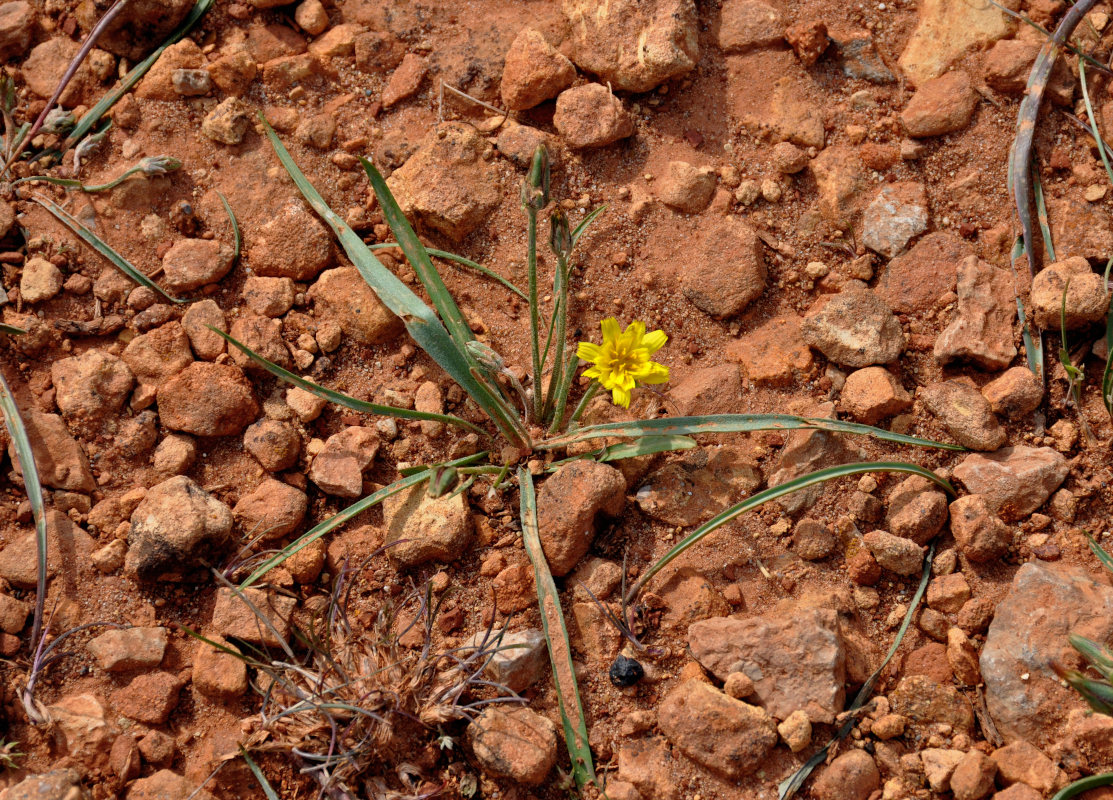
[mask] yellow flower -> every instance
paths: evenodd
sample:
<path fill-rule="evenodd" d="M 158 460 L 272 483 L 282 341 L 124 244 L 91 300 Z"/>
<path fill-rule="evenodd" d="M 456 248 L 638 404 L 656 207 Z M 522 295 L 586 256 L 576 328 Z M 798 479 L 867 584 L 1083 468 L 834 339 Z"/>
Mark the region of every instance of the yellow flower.
<path fill-rule="evenodd" d="M 577 353 L 579 357 L 594 364 L 584 372 L 585 376 L 596 380 L 607 390 L 612 392 L 613 401 L 616 405 L 628 408 L 631 400 L 631 393 L 636 384 L 658 384 L 666 382 L 669 377 L 668 367 L 650 360 L 651 356 L 666 343 L 667 337 L 661 329 L 647 334 L 645 323 L 638 321 L 632 322 L 624 331 L 620 331 L 618 320 L 608 317 L 601 324 L 603 339 L 602 346 L 586 342 L 579 343 Z"/>

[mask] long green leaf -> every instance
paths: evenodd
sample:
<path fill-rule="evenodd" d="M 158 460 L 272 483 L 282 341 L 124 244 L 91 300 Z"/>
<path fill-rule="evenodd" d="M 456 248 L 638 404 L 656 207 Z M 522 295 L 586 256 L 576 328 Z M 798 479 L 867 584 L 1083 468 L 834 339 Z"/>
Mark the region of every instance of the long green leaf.
<path fill-rule="evenodd" d="M 1037 167 L 1033 164 L 1032 173 L 1034 196 L 1041 233 L 1050 261 L 1054 262 L 1056 258 L 1042 186 Z"/>
<path fill-rule="evenodd" d="M 80 120 L 58 150 L 63 153 L 83 138 L 109 109 L 141 79 L 167 48 L 178 41 L 188 33 L 206 13 L 213 4 L 214 0 L 198 0 L 184 20 L 155 51 L 129 71 L 119 86 L 96 103 Z"/>
<path fill-rule="evenodd" d="M 312 208 L 334 231 L 350 260 L 383 303 L 402 320 L 412 338 L 490 417 L 504 437 L 513 444 L 528 444 L 528 436 L 514 412 L 471 375 L 471 363 L 430 308 L 378 260 L 362 240 L 327 204 L 298 167 L 269 124 L 262 120 L 264 131 L 282 165 Z"/>
<path fill-rule="evenodd" d="M 244 747 L 240 744 L 239 749 L 242 757 L 254 776 L 268 800 L 279 800 L 278 796 L 268 781 L 260 768 L 252 758 Z"/>
<path fill-rule="evenodd" d="M 370 182 L 386 221 L 403 252 L 425 289 L 458 348 L 463 352 L 466 345 L 474 336 L 457 304 L 441 278 L 424 247 L 390 191 L 385 180 L 375 166 L 365 158 L 360 157 L 360 161 Z"/>
<path fill-rule="evenodd" d="M 1052 800 L 1069 800 L 1083 793 L 1099 787 L 1113 785 L 1113 772 L 1108 772 L 1082 778 L 1073 782 L 1058 792 L 1053 796 Z"/>
<path fill-rule="evenodd" d="M 238 263 L 241 253 L 242 236 L 237 219 L 230 204 L 224 194 L 218 191 L 217 194 L 229 219 L 233 235 L 234 250 L 233 257 L 233 263 Z"/>
<path fill-rule="evenodd" d="M 11 335 L 16 335 L 25 334 L 27 330 L 15 326 L 4 323 L 0 323 L 0 332 Z"/>
<path fill-rule="evenodd" d="M 696 440 L 683 436 L 648 436 L 629 442 L 623 442 L 607 446 L 596 452 L 555 461 L 546 470 L 554 471 L 565 464 L 586 458 L 603 463 L 671 451 L 692 449 L 698 446 Z"/>
<path fill-rule="evenodd" d="M 1102 399 L 1108 413 L 1113 417 L 1113 306 L 1107 315 L 1105 336 L 1106 350 L 1106 357 L 1101 386 Z M 1108 276 L 1105 281 L 1108 287 Z M 1113 264 L 1112 257 L 1109 264 Z"/>
<path fill-rule="evenodd" d="M 632 603 L 649 580 L 665 566 L 692 546 L 723 525 L 744 513 L 771 501 L 819 483 L 843 477 L 874 472 L 895 472 L 919 475 L 937 484 L 953 497 L 956 493 L 949 483 L 923 467 L 905 462 L 865 462 L 835 466 L 815 471 L 762 491 L 728 508 L 699 527 L 683 539 L 652 565 L 646 571 L 632 587 L 627 596 L 627 602 Z"/>
<path fill-rule="evenodd" d="M 664 418 L 659 419 L 606 423 L 580 428 L 538 444 L 539 448 L 552 449 L 591 439 L 616 436 L 636 437 L 654 435 L 687 435 L 775 430 L 815 429 L 839 433 L 868 435 L 878 439 L 901 444 L 961 451 L 963 447 L 895 433 L 867 425 L 826 418 L 809 418 L 779 414 L 724 414 L 718 415 Z"/>
<path fill-rule="evenodd" d="M 1092 535 L 1087 532 L 1086 535 L 1090 549 L 1098 558 L 1101 563 L 1108 571 L 1113 572 L 1113 555 L 1111 555 L 1103 548 L 1099 545 Z"/>
<path fill-rule="evenodd" d="M 173 297 L 135 267 L 87 227 L 48 198 L 37 196 L 34 199 L 87 244 L 103 256 L 118 269 L 135 282 L 156 292 L 172 303 L 179 304 L 192 302 L 192 300 Z"/>
<path fill-rule="evenodd" d="M 342 406 L 357 411 L 405 419 L 436 421 L 464 428 L 481 434 L 486 432 L 471 423 L 456 416 L 439 414 L 376 404 L 361 400 L 311 382 L 287 370 L 263 357 L 230 335 L 212 326 L 207 326 L 210 330 L 219 335 L 273 375 L 304 390 Z"/>
<path fill-rule="evenodd" d="M 523 299 L 528 299 L 526 294 L 512 283 L 491 269 L 479 263 L 465 257 L 447 251 L 426 247 L 426 252 L 432 257 L 441 258 L 476 270 L 499 283 Z M 370 250 L 389 249 L 402 249 L 398 243 L 387 242 L 367 246 Z"/>
<path fill-rule="evenodd" d="M 573 230 L 571 234 L 573 247 L 584 233 L 593 221 L 597 218 L 608 208 L 608 204 L 602 204 L 585 216 L 585 217 Z"/>
<path fill-rule="evenodd" d="M 846 720 L 840 727 L 833 738 L 794 773 L 778 785 L 778 800 L 789 800 L 801 787 L 816 766 L 826 761 L 830 748 L 849 735 L 857 723 L 857 716 L 852 713 L 863 706 L 869 700 L 877 681 L 897 651 L 909 627 L 920 602 L 928 586 L 936 546 L 932 542 L 924 559 L 920 583 L 909 605 L 897 634 L 881 665 L 869 676 L 847 709 L 848 715 Z"/>
<path fill-rule="evenodd" d="M 29 679 L 33 683 L 40 661 L 43 643 L 43 621 L 47 589 L 48 563 L 48 541 L 42 487 L 34 455 L 26 429 L 12 392 L 2 373 L 0 373 L 0 409 L 21 467 L 25 489 L 34 520 L 36 543 L 36 596 L 30 645 L 36 667 Z M 34 720 L 39 716 L 34 704 L 30 682 L 24 694 L 24 705 Z"/>
<path fill-rule="evenodd" d="M 518 477 L 521 496 L 520 510 L 524 544 L 534 570 L 535 584 L 545 637 L 547 642 L 561 714 L 564 736 L 571 761 L 573 777 L 579 790 L 596 781 L 585 717 L 580 699 L 567 631 L 557 589 L 540 542 L 534 486 L 529 470 L 518 468 Z"/>

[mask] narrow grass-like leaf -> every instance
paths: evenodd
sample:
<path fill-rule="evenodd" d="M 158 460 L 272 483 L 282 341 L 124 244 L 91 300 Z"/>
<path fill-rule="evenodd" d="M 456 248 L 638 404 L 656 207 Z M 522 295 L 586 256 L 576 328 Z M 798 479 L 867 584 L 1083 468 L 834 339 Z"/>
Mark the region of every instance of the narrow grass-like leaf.
<path fill-rule="evenodd" d="M 31 509 L 35 527 L 36 551 L 36 595 L 30 644 L 35 668 L 29 678 L 32 682 L 41 663 L 42 649 L 45 640 L 43 636 L 43 621 L 47 589 L 48 557 L 48 541 L 42 487 L 29 438 L 13 394 L 2 373 L 0 373 L 0 409 L 22 471 L 24 486 Z M 29 683 L 24 696 L 24 706 L 32 720 L 41 721 L 31 694 L 33 683 Z"/>
<path fill-rule="evenodd" d="M 103 256 L 118 269 L 134 281 L 154 291 L 172 303 L 179 304 L 192 302 L 191 300 L 173 297 L 135 267 L 112 248 L 92 231 L 63 209 L 47 198 L 37 196 L 34 199 L 87 244 Z"/>
<path fill-rule="evenodd" d="M 839 433 L 866 435 L 893 443 L 960 451 L 966 449 L 960 446 L 895 433 L 867 425 L 826 418 L 809 418 L 779 414 L 724 414 L 715 415 L 665 418 L 627 422 L 604 423 L 577 429 L 537 444 L 540 449 L 552 449 L 591 439 L 616 436 L 635 437 L 663 435 L 686 435 L 804 429 L 816 429 Z"/>
<path fill-rule="evenodd" d="M 524 300 L 528 299 L 526 293 L 521 290 L 508 280 L 497 273 L 493 270 L 465 257 L 446 251 L 426 247 L 426 252 L 432 257 L 441 258 L 473 269 L 501 284 Z M 387 242 L 367 246 L 370 250 L 389 249 L 401 249 L 401 245 Z"/>
<path fill-rule="evenodd" d="M 240 585 L 240 590 L 249 587 L 272 569 L 278 566 L 300 550 L 316 541 L 326 534 L 349 521 L 362 512 L 380 503 L 388 497 L 431 478 L 435 469 L 427 469 L 408 477 L 404 477 L 361 499 L 324 521 L 315 526 L 262 563 Z M 477 456 L 469 456 L 448 462 L 445 466 L 458 466 L 474 462 Z"/>
<path fill-rule="evenodd" d="M 1073 782 L 1059 791 L 1053 796 L 1052 800 L 1068 800 L 1096 788 L 1113 785 L 1113 772 L 1108 772 L 1082 778 Z"/>
<path fill-rule="evenodd" d="M 831 467 L 812 472 L 760 492 L 728 508 L 700 526 L 677 544 L 647 569 L 629 591 L 626 600 L 631 604 L 651 578 L 664 567 L 692 546 L 723 525 L 744 513 L 776 499 L 817 484 L 843 477 L 874 472 L 893 472 L 915 474 L 934 482 L 954 498 L 956 492 L 949 483 L 923 467 L 905 462 L 864 462 Z"/>
<path fill-rule="evenodd" d="M 244 747 L 240 744 L 239 749 L 242 757 L 260 786 L 267 800 L 279 800 L 278 795 L 268 781 L 260 768 L 252 758 Z"/>
<path fill-rule="evenodd" d="M 867 679 L 846 711 L 851 712 L 830 741 L 794 773 L 778 785 L 778 800 L 789 800 L 802 786 L 816 766 L 825 762 L 830 748 L 850 734 L 857 722 L 857 717 L 852 713 L 862 707 L 868 701 L 879 678 L 897 651 L 909 627 L 920 602 L 928 586 L 936 546 L 932 542 L 925 556 L 920 583 L 909 605 L 895 638 L 882 663 Z"/>
<path fill-rule="evenodd" d="M 458 417 L 370 403 L 308 381 L 263 357 L 230 335 L 212 326 L 207 326 L 210 330 L 219 335 L 246 355 L 253 361 L 275 376 L 306 391 L 342 406 L 357 411 L 405 419 L 435 421 L 460 427 L 482 434 L 486 432 L 471 423 Z"/>
<path fill-rule="evenodd" d="M 609 462 L 664 452 L 691 449 L 698 446 L 696 440 L 683 436 L 648 436 L 629 442 L 624 442 L 607 446 L 596 452 L 555 461 L 546 470 L 554 471 L 565 464 L 578 460 L 588 459 L 600 462 Z"/>
<path fill-rule="evenodd" d="M 4 323 L 0 323 L 0 332 L 11 335 L 17 335 L 24 334 L 28 331 L 19 327 Z"/>
<path fill-rule="evenodd" d="M 125 76 L 120 85 L 95 104 L 81 119 L 58 150 L 63 153 L 84 137 L 99 121 L 102 116 L 125 94 L 133 88 L 168 47 L 177 42 L 189 32 L 213 5 L 214 0 L 198 0 L 182 22 L 158 48 L 137 65 Z"/>
<path fill-rule="evenodd" d="M 520 509 L 523 538 L 527 554 L 534 568 L 535 586 L 538 598 L 544 634 L 547 642 L 561 714 L 564 735 L 571 762 L 573 778 L 579 790 L 596 781 L 585 718 L 579 695 L 568 636 L 557 590 L 540 542 L 537 515 L 536 497 L 532 477 L 528 470 L 519 467 Z"/>
<path fill-rule="evenodd" d="M 1012 249 L 1010 262 L 1014 275 L 1014 294 L 1027 363 L 1029 368 L 1042 384 L 1044 380 L 1044 359 L 1043 336 L 1042 331 L 1036 337 L 1032 337 L 1022 296 L 1015 288 L 1019 283 L 1019 277 L 1016 267 L 1016 263 L 1026 252 L 1022 236 L 1017 238 Z"/>
<path fill-rule="evenodd" d="M 1107 316 L 1105 337 L 1106 349 L 1106 357 L 1101 384 L 1102 399 L 1108 413 L 1113 417 L 1113 307 Z"/>
<path fill-rule="evenodd" d="M 1089 663 L 1090 667 L 1099 672 L 1105 680 L 1113 679 L 1113 655 L 1107 648 L 1096 642 L 1085 637 L 1071 633 L 1068 638 L 1070 643 Z"/>
<path fill-rule="evenodd" d="M 473 363 L 456 344 L 444 326 L 430 308 L 396 276 L 384 267 L 358 235 L 331 209 L 298 167 L 269 124 L 260 116 L 264 131 L 282 165 L 312 208 L 334 231 L 350 260 L 383 303 L 402 320 L 412 338 L 480 407 L 493 421 L 501 433 L 513 445 L 528 445 L 529 437 L 516 414 L 506 403 L 471 374 Z"/>
<path fill-rule="evenodd" d="M 1090 549 L 1097 557 L 1101 563 L 1108 571 L 1113 572 L 1113 555 L 1111 555 L 1094 539 L 1092 535 L 1087 532 L 1086 535 Z"/>
<path fill-rule="evenodd" d="M 1092 107 L 1088 89 L 1085 62 L 1081 58 L 1078 63 L 1081 88 L 1085 106 L 1090 122 L 1090 129 L 1098 148 L 1100 157 L 1109 181 L 1113 186 L 1113 167 L 1111 167 L 1107 153 L 1107 149 L 1099 129 L 1096 116 Z"/>
<path fill-rule="evenodd" d="M 603 204 L 590 212 L 572 231 L 571 235 L 573 248 L 579 239 L 586 231 L 592 222 L 596 219 L 608 208 L 608 204 Z"/>
<path fill-rule="evenodd" d="M 233 263 L 238 262 L 241 254 L 242 239 L 240 230 L 237 219 L 229 203 L 224 194 L 218 191 L 217 194 L 228 217 L 232 229 L 234 246 Z"/>
<path fill-rule="evenodd" d="M 1041 237 L 1047 250 L 1050 261 L 1054 262 L 1056 258 L 1042 186 L 1037 169 L 1034 164 L 1032 172 L 1034 196 L 1041 233 Z"/>
<path fill-rule="evenodd" d="M 459 349 L 463 352 L 466 345 L 474 336 L 463 315 L 444 283 L 431 260 L 428 253 L 403 213 L 381 174 L 373 164 L 361 156 L 360 161 L 370 182 L 386 221 L 409 263 L 429 295 L 430 299 Z"/>

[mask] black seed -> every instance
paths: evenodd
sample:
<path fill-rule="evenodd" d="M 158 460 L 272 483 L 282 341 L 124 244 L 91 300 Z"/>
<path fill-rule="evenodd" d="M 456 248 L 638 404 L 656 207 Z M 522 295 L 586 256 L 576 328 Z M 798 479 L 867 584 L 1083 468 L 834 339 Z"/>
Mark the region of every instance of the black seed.
<path fill-rule="evenodd" d="M 615 687 L 625 688 L 633 685 L 644 677 L 644 670 L 641 664 L 636 660 L 620 654 L 612 664 L 609 671 L 610 680 Z"/>

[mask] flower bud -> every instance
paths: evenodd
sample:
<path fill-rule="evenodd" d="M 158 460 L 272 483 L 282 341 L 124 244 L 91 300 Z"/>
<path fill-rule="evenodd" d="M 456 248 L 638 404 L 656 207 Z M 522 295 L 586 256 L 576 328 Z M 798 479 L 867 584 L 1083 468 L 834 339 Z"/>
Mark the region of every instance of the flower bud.
<path fill-rule="evenodd" d="M 563 211 L 558 208 L 551 214 L 550 221 L 551 232 L 550 237 L 550 244 L 552 251 L 559 259 L 566 260 L 570 257 L 573 245 L 572 237 L 567 217 Z"/>

